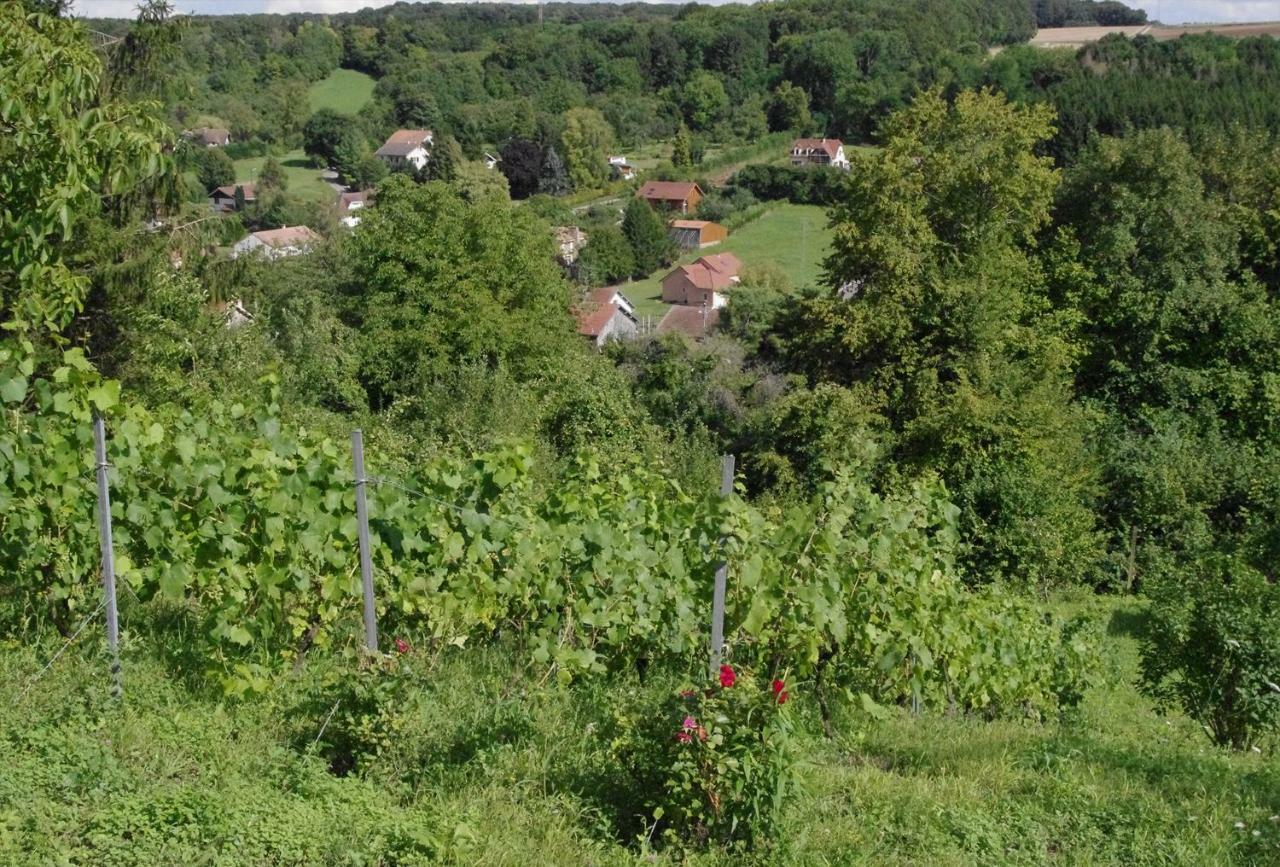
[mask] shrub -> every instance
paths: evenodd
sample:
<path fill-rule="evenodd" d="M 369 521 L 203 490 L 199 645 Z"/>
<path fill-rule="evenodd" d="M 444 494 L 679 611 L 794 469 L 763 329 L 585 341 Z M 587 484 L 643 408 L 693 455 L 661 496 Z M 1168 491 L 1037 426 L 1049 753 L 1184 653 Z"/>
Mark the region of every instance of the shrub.
<path fill-rule="evenodd" d="M 782 679 L 762 684 L 749 670 L 722 664 L 717 681 L 702 690 L 687 684 L 657 717 L 636 722 L 637 731 L 614 745 L 624 745 L 623 762 L 632 766 L 632 777 L 647 785 L 646 802 L 654 821 L 649 834 L 660 832 L 661 838 L 671 845 L 701 847 L 713 843 L 735 848 L 772 848 L 778 844 L 777 829 L 782 808 L 795 788 L 795 752 L 788 702 L 791 693 Z"/>
<path fill-rule="evenodd" d="M 1280 631 L 1275 627 L 1280 614 L 1280 587 L 1249 568 L 1236 565 L 1211 567 L 1209 575 L 1183 579 L 1165 579 L 1146 588 L 1152 600 L 1150 626 L 1142 646 L 1142 684 L 1146 690 L 1164 704 L 1177 704 L 1203 727 L 1216 744 L 1239 750 L 1249 747 L 1261 734 L 1280 728 Z"/>

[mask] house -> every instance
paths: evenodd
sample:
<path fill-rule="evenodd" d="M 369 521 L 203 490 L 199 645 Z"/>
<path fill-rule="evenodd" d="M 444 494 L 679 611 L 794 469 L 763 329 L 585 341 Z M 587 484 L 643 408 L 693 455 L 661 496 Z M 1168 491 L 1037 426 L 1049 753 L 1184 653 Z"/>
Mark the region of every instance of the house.
<path fill-rule="evenodd" d="M 637 196 L 643 199 L 653 207 L 660 208 L 683 214 L 687 214 L 695 210 L 703 197 L 703 193 L 696 183 L 688 182 L 648 181 L 637 191 Z"/>
<path fill-rule="evenodd" d="M 673 306 L 659 323 L 656 330 L 659 335 L 678 333 L 695 340 L 702 340 L 718 326 L 720 311 L 713 307 Z"/>
<path fill-rule="evenodd" d="M 585 302 L 577 309 L 578 333 L 591 340 L 597 348 L 601 348 L 608 340 L 634 337 L 639 329 L 632 302 L 614 287 L 607 287 L 589 292 Z"/>
<path fill-rule="evenodd" d="M 722 225 L 714 222 L 698 220 L 677 220 L 670 221 L 668 235 L 678 248 L 687 250 L 698 249 L 713 245 L 723 241 L 727 238 L 728 230 Z"/>
<path fill-rule="evenodd" d="M 209 195 L 210 206 L 217 213 L 229 213 L 239 210 L 236 195 L 236 190 L 241 189 L 243 197 L 243 203 L 248 204 L 256 201 L 256 185 L 252 183 L 237 184 L 217 187 Z"/>
<path fill-rule="evenodd" d="M 360 222 L 361 216 L 359 212 L 372 202 L 373 192 L 367 191 L 351 191 L 340 193 L 337 202 L 337 207 L 340 223 L 348 228 L 355 228 Z"/>
<path fill-rule="evenodd" d="M 792 166 L 811 165 L 826 165 L 845 170 L 850 169 L 850 164 L 845 154 L 842 140 L 822 138 L 823 139 L 802 138 L 794 141 L 791 150 L 791 162 Z"/>
<path fill-rule="evenodd" d="M 614 177 L 626 181 L 633 180 L 636 175 L 636 171 L 634 167 L 628 163 L 624 156 L 610 156 L 608 159 Z"/>
<path fill-rule="evenodd" d="M 232 258 L 237 258 L 243 255 L 259 255 L 271 260 L 308 253 L 322 239 L 307 226 L 286 227 L 255 232 L 243 239 L 233 246 L 231 254 Z"/>
<path fill-rule="evenodd" d="M 234 299 L 230 301 L 213 303 L 212 307 L 214 314 L 221 317 L 225 328 L 229 330 L 234 330 L 252 323 L 255 316 L 250 312 L 240 299 Z"/>
<path fill-rule="evenodd" d="M 429 130 L 411 130 L 401 129 L 393 133 L 375 153 L 391 170 L 408 168 L 421 169 L 428 161 L 433 140 L 433 133 Z"/>
<path fill-rule="evenodd" d="M 229 130 L 218 128 L 200 128 L 184 131 L 183 136 L 194 143 L 209 148 L 226 146 L 230 141 Z"/>
<path fill-rule="evenodd" d="M 557 259 L 564 267 L 571 267 L 576 261 L 580 252 L 587 243 L 588 235 L 577 226 L 558 226 L 553 229 L 557 250 Z"/>
<path fill-rule="evenodd" d="M 706 306 L 717 309 L 727 302 L 724 292 L 739 282 L 739 272 L 743 264 L 732 253 L 722 253 L 702 257 L 690 264 L 679 266 L 662 279 L 662 300 L 668 303 L 697 307 Z"/>

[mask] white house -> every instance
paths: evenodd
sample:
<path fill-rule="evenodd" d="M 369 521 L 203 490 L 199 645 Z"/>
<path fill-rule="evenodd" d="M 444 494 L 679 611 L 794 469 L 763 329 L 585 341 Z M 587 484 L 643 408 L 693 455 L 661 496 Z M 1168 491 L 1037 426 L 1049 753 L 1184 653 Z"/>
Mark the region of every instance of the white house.
<path fill-rule="evenodd" d="M 188 129 L 182 134 L 192 142 L 207 148 L 220 147 L 226 146 L 230 141 L 229 130 L 220 128 L 207 128 Z"/>
<path fill-rule="evenodd" d="M 802 138 L 794 141 L 791 150 L 791 162 L 792 166 L 809 165 L 827 165 L 847 171 L 851 167 L 845 153 L 842 141 L 838 139 L 820 139 Z"/>
<path fill-rule="evenodd" d="M 608 159 L 611 170 L 615 177 L 628 181 L 634 179 L 636 175 L 636 171 L 634 167 L 629 164 L 625 156 L 610 156 Z"/>
<path fill-rule="evenodd" d="M 578 321 L 578 333 L 587 338 L 599 349 L 608 341 L 635 337 L 639 331 L 633 303 L 614 287 L 607 287 L 591 291 L 584 304 L 575 311 Z"/>
<path fill-rule="evenodd" d="M 361 212 L 371 201 L 372 193 L 368 191 L 350 191 L 339 194 L 337 205 L 339 216 L 339 222 L 347 228 L 355 228 L 360 222 Z"/>
<path fill-rule="evenodd" d="M 409 167 L 420 170 L 430 158 L 430 149 L 433 144 L 433 133 L 429 130 L 410 130 L 402 129 L 393 133 L 375 153 L 391 169 L 401 169 Z"/>
<path fill-rule="evenodd" d="M 233 246 L 231 253 L 233 259 L 245 255 L 258 255 L 270 260 L 305 254 L 311 251 L 322 239 L 307 226 L 297 226 L 254 232 Z"/>
<path fill-rule="evenodd" d="M 491 170 L 496 169 L 501 160 L 499 157 L 488 152 L 484 152 L 482 161 L 486 168 Z"/>

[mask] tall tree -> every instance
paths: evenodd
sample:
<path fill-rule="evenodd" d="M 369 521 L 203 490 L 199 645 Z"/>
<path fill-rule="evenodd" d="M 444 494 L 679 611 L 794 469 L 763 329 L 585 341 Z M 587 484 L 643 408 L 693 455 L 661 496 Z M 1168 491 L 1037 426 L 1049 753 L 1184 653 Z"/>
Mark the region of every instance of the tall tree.
<path fill-rule="evenodd" d="M 672 163 L 675 168 L 687 168 L 693 165 L 691 136 L 687 127 L 682 122 L 673 141 Z"/>
<path fill-rule="evenodd" d="M 608 151 L 613 147 L 613 130 L 599 111 L 589 108 L 575 108 L 566 113 L 565 126 L 562 138 L 569 175 L 575 187 L 581 189 L 603 184 L 609 177 Z"/>
<path fill-rule="evenodd" d="M 660 267 L 671 262 L 673 245 L 660 218 L 644 200 L 632 197 L 625 210 L 622 230 L 633 252 L 634 264 L 634 275 L 638 278 L 647 276 Z"/>
<path fill-rule="evenodd" d="M 512 137 L 503 148 L 498 167 L 508 180 L 512 199 L 525 199 L 538 191 L 539 179 L 544 159 L 543 149 L 535 142 L 521 137 Z"/>
<path fill-rule="evenodd" d="M 567 194 L 570 189 L 569 177 L 563 161 L 554 146 L 548 146 L 540 171 L 538 183 L 538 192 L 546 195 L 559 196 Z"/>
<path fill-rule="evenodd" d="M 799 304 L 799 314 L 787 326 L 792 362 L 815 378 L 854 385 L 884 411 L 895 435 L 895 457 L 909 465 L 941 473 L 959 501 L 977 575 L 1014 577 L 1040 584 L 1079 580 L 1096 566 L 1100 551 L 1090 511 L 1094 489 L 1090 418 L 1071 402 L 1073 347 L 1063 326 L 1047 305 L 1042 273 L 1033 255 L 1038 230 L 1046 224 L 1059 177 L 1051 161 L 1035 151 L 1052 134 L 1051 111 L 1043 107 L 1017 107 L 990 93 L 961 92 L 952 107 L 933 90 L 925 93 L 886 125 L 884 152 L 860 162 L 832 216 L 835 234 L 827 266 L 832 292 Z"/>
<path fill-rule="evenodd" d="M 462 150 L 456 139 L 451 135 L 446 134 L 435 143 L 426 167 L 426 174 L 429 179 L 449 182 L 454 180 L 464 161 Z"/>

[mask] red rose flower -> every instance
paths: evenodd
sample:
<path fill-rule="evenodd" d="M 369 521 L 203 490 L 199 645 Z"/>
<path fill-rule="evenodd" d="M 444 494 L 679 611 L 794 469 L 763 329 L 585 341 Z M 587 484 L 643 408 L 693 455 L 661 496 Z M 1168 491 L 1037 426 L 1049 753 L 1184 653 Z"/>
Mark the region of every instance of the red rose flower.
<path fill-rule="evenodd" d="M 725 688 L 732 687 L 736 681 L 736 675 L 733 669 L 728 664 L 721 664 L 719 672 L 719 678 L 721 686 Z"/>
<path fill-rule="evenodd" d="M 777 701 L 779 705 L 785 704 L 789 697 L 789 692 L 783 691 L 778 694 Z"/>
<path fill-rule="evenodd" d="M 785 686 L 784 682 L 780 679 L 774 679 L 772 683 L 772 690 L 775 696 L 779 695 L 783 690 Z"/>
<path fill-rule="evenodd" d="M 691 742 L 692 738 L 689 732 L 685 731 L 681 731 L 677 733 L 677 740 L 681 743 L 687 744 Z"/>
<path fill-rule="evenodd" d="M 401 654 L 409 652 L 410 648 L 408 642 L 401 638 L 396 638 L 394 641 L 394 645 L 397 652 Z"/>

